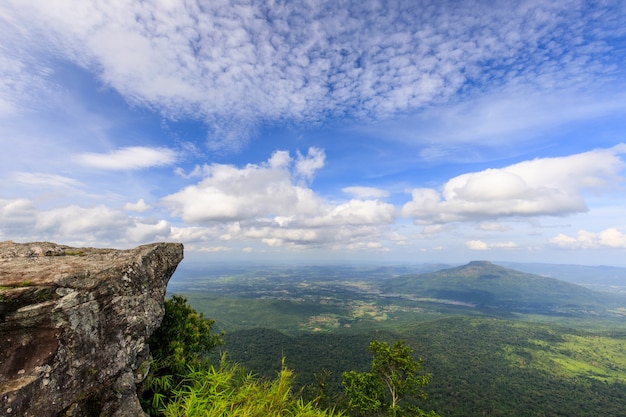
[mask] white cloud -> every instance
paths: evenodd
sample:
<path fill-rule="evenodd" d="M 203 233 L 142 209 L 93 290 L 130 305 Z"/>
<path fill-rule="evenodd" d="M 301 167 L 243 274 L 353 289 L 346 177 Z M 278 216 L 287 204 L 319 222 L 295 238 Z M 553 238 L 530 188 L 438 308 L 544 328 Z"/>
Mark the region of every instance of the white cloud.
<path fill-rule="evenodd" d="M 223 246 L 212 246 L 208 247 L 201 247 L 195 250 L 198 252 L 214 253 L 221 252 L 226 252 L 231 250 L 233 249 Z"/>
<path fill-rule="evenodd" d="M 157 166 L 169 165 L 175 162 L 176 158 L 176 154 L 173 150 L 165 148 L 153 148 L 138 146 L 133 146 L 119 149 L 108 153 L 85 153 L 77 155 L 76 159 L 80 164 L 99 169 L 114 170 L 129 170 L 144 169 Z"/>
<path fill-rule="evenodd" d="M 205 166 L 201 171 L 207 176 L 197 184 L 189 186 L 162 199 L 163 204 L 176 216 L 180 216 L 186 223 L 214 230 L 221 240 L 253 239 L 271 246 L 290 245 L 325 245 L 331 242 L 347 242 L 353 239 L 361 240 L 382 234 L 380 229 L 395 222 L 395 209 L 393 205 L 376 200 L 353 199 L 343 203 L 331 203 L 318 196 L 313 190 L 297 183 L 302 174 L 311 174 L 322 165 L 323 151 L 310 149 L 307 157 L 299 157 L 294 161 L 286 152 L 275 152 L 266 163 L 258 164 L 248 164 L 241 168 L 228 165 L 214 164 Z M 312 162 L 303 169 L 303 160 Z"/>
<path fill-rule="evenodd" d="M 491 247 L 495 248 L 510 249 L 514 249 L 518 247 L 518 244 L 514 242 L 510 241 L 506 242 L 497 242 L 491 245 Z"/>
<path fill-rule="evenodd" d="M 27 199 L 20 198 L 12 200 L 6 199 L 0 199 L 0 235 L 4 239 L 15 235 L 15 239 L 24 238 L 30 238 L 36 222 L 37 209 L 33 202 Z"/>
<path fill-rule="evenodd" d="M 251 219 L 261 216 L 268 216 L 273 213 L 287 215 L 297 212 L 313 212 L 320 203 L 311 190 L 292 184 L 290 172 L 283 168 L 277 168 L 266 164 L 260 165 L 249 164 L 241 169 L 229 165 L 214 164 L 205 167 L 207 176 L 196 185 L 189 186 L 182 190 L 163 198 L 163 202 L 174 214 L 190 224 L 201 224 L 214 221 L 233 221 Z"/>
<path fill-rule="evenodd" d="M 390 194 L 388 191 L 373 187 L 355 186 L 350 187 L 346 187 L 341 190 L 344 192 L 350 194 L 358 198 L 384 198 L 389 196 Z"/>
<path fill-rule="evenodd" d="M 574 237 L 563 234 L 560 234 L 549 240 L 551 244 L 564 248 L 578 249 L 603 248 L 626 249 L 626 234 L 616 228 L 608 228 L 598 233 L 591 232 L 584 230 L 579 230 L 576 236 Z"/>
<path fill-rule="evenodd" d="M 512 241 L 504 242 L 487 243 L 481 240 L 472 240 L 464 242 L 468 249 L 473 250 L 480 251 L 492 249 L 514 249 L 518 247 L 518 244 Z"/>
<path fill-rule="evenodd" d="M 171 119 L 191 117 L 207 122 L 211 141 L 218 147 L 238 147 L 249 135 L 249 130 L 269 120 L 318 121 L 326 117 L 349 115 L 362 118 L 383 118 L 445 102 L 459 92 L 529 84 L 543 91 L 557 88 L 587 86 L 609 78 L 620 62 L 606 59 L 613 37 L 620 34 L 624 11 L 617 7 L 596 11 L 589 3 L 551 2 L 523 2 L 514 7 L 479 3 L 459 7 L 453 2 L 428 1 L 416 5 L 375 1 L 370 3 L 321 1 L 305 4 L 268 5 L 264 2 L 241 3 L 225 1 L 203 2 L 123 2 L 7 0 L 0 7 L 0 39 L 6 40 L 0 72 L 8 83 L 0 86 L 1 107 L 7 112 L 16 111 L 28 90 L 25 85 L 39 86 L 50 77 L 30 62 L 47 61 L 51 52 L 93 72 L 106 84 L 120 93 L 130 103 L 156 109 Z M 512 114 L 507 109 L 521 106 L 504 98 L 495 110 Z M 493 126 L 478 123 L 473 130 Z"/>
<path fill-rule="evenodd" d="M 504 225 L 500 223 L 488 222 L 481 222 L 478 226 L 479 229 L 485 231 L 505 231 L 510 230 L 510 227 Z"/>
<path fill-rule="evenodd" d="M 420 150 L 420 157 L 425 160 L 476 160 L 476 154 L 458 151 L 465 144 L 473 144 L 484 147 L 491 147 L 499 144 L 510 146 L 512 142 L 531 141 L 538 133 L 570 126 L 584 121 L 613 116 L 618 117 L 626 111 L 626 98 L 621 89 L 599 87 L 597 91 L 589 92 L 569 87 L 562 89 L 550 89 L 547 95 L 545 87 L 533 85 L 512 85 L 501 91 L 495 91 L 483 94 L 478 97 L 470 97 L 452 105 L 435 106 L 400 123 L 395 120 L 391 123 L 385 123 L 374 132 L 379 135 L 411 143 L 420 143 L 425 147 Z"/>
<path fill-rule="evenodd" d="M 488 245 L 484 242 L 480 240 L 472 240 L 466 242 L 466 246 L 471 250 L 486 250 L 488 249 Z"/>
<path fill-rule="evenodd" d="M 102 205 L 91 207 L 84 207 L 73 205 L 44 210 L 37 207 L 34 202 L 26 199 L 0 200 L 0 237 L 23 241 L 38 241 L 45 240 L 74 245 L 85 246 L 106 246 L 127 247 L 131 244 L 147 243 L 156 240 L 168 240 L 172 238 L 169 223 L 164 220 L 151 220 L 129 217 L 121 211 L 115 210 Z"/>
<path fill-rule="evenodd" d="M 75 240 L 82 240 L 87 242 L 100 241 L 110 242 L 112 238 L 122 236 L 126 233 L 127 228 L 132 225 L 131 220 L 121 212 L 106 207 L 101 205 L 91 208 L 87 208 L 74 205 L 71 206 L 38 212 L 35 228 L 39 233 L 48 236 L 61 236 Z"/>
<path fill-rule="evenodd" d="M 591 151 L 566 157 L 550 158 L 540 158 L 515 164 L 501 169 L 488 169 L 483 171 L 465 174 L 453 178 L 443 185 L 441 191 L 429 188 L 420 188 L 412 190 L 412 200 L 401 208 L 403 216 L 413 218 L 417 224 L 426 224 L 481 220 L 520 216 L 556 216 L 586 211 L 584 193 L 589 190 L 597 192 L 616 187 L 623 179 L 620 174 L 625 165 L 618 155 L 626 153 L 626 145 L 622 144 L 612 148 Z"/>
<path fill-rule="evenodd" d="M 146 203 L 144 199 L 140 198 L 136 203 L 128 203 L 124 205 L 124 210 L 142 213 L 147 211 L 151 209 L 152 207 Z"/>
<path fill-rule="evenodd" d="M 295 167 L 296 173 L 301 176 L 308 180 L 312 179 L 316 171 L 324 167 L 325 161 L 325 153 L 321 148 L 310 147 L 306 156 L 303 155 L 298 152 Z"/>
<path fill-rule="evenodd" d="M 137 220 L 132 226 L 127 229 L 125 236 L 131 242 L 138 243 L 168 240 L 170 238 L 171 228 L 168 222 L 164 220 L 160 220 L 154 223 L 145 223 Z"/>
<path fill-rule="evenodd" d="M 13 180 L 20 184 L 30 186 L 48 187 L 71 188 L 84 186 L 81 182 L 71 178 L 54 174 L 39 173 L 17 172 L 13 176 Z"/>

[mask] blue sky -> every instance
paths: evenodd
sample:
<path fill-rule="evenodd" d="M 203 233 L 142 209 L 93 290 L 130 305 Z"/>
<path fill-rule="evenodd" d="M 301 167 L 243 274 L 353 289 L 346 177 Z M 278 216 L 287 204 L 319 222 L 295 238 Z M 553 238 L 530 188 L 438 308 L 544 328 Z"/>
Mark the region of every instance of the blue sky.
<path fill-rule="evenodd" d="M 462 262 L 475 259 L 590 264 L 626 265 L 626 4 L 621 1 L 285 1 L 183 0 L 113 2 L 78 0 L 4 0 L 0 8 L 0 240 L 50 241 L 79 246 L 131 247 L 154 241 L 184 242 L 188 259 L 239 261 Z"/>

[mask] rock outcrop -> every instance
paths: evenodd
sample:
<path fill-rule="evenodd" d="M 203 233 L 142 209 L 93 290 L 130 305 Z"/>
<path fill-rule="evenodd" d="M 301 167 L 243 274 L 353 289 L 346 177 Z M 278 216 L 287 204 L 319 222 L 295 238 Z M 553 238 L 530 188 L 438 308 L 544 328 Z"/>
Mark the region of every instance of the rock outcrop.
<path fill-rule="evenodd" d="M 163 304 L 167 283 L 183 256 L 182 244 L 158 243 L 127 250 L 76 248 L 48 243 L 17 244 L 12 242 L 0 242 L 0 416 L 38 417 L 57 416 L 143 416 L 137 397 L 136 385 L 144 379 L 149 367 L 149 349 L 146 340 L 160 324 L 164 311 Z"/>

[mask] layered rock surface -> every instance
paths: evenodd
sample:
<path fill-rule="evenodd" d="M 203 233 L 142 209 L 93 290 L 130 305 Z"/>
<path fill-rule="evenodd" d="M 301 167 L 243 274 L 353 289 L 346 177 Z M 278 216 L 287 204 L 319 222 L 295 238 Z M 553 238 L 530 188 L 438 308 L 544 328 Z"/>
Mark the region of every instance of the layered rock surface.
<path fill-rule="evenodd" d="M 183 257 L 183 248 L 181 244 L 161 243 L 141 246 L 131 250 L 76 248 L 50 243 L 17 244 L 12 242 L 0 242 L 0 416 L 40 417 L 55 416 L 143 416 L 137 397 L 136 385 L 144 379 L 149 367 L 148 338 L 160 324 L 164 311 L 163 302 L 168 281 Z"/>

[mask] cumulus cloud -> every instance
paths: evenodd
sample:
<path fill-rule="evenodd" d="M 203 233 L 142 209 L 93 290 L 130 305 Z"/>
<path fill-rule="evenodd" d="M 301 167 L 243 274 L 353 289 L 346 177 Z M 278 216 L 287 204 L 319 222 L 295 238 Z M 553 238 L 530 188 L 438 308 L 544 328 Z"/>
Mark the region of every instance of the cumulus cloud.
<path fill-rule="evenodd" d="M 611 37 L 622 32 L 623 12 L 618 6 L 604 13 L 595 13 L 587 3 L 553 2 L 522 2 L 514 6 L 487 4 L 477 1 L 460 8 L 454 2 L 438 1 L 410 3 L 318 1 L 306 4 L 216 1 L 146 2 L 118 2 L 9 0 L 0 5 L 1 35 L 12 47 L 5 50 L 27 51 L 21 54 L 3 52 L 5 63 L 0 69 L 11 82 L 0 88 L 1 106 L 12 112 L 25 89 L 19 87 L 38 77 L 45 80 L 49 75 L 29 71 L 28 54 L 46 62 L 49 50 L 90 71 L 132 103 L 156 109 L 170 118 L 192 117 L 207 122 L 212 142 L 218 147 L 237 146 L 249 136 L 249 130 L 269 120 L 317 121 L 325 117 L 347 115 L 359 118 L 383 118 L 448 100 L 459 91 L 531 83 L 542 89 L 565 85 L 587 85 L 610 75 L 612 67 L 598 56 L 612 50 Z"/>
<path fill-rule="evenodd" d="M 148 242 L 167 240 L 170 236 L 171 232 L 171 228 L 168 222 L 164 220 L 160 220 L 152 223 L 148 223 L 140 221 L 136 222 L 130 227 L 127 230 L 125 235 L 128 240 L 133 243 Z"/>
<path fill-rule="evenodd" d="M 487 243 L 481 240 L 470 240 L 465 243 L 468 249 L 473 250 L 480 251 L 492 249 L 514 249 L 518 247 L 517 243 L 511 241 L 503 242 Z"/>
<path fill-rule="evenodd" d="M 305 180 L 311 180 L 313 177 L 316 171 L 324 167 L 325 161 L 325 153 L 322 149 L 311 147 L 308 151 L 307 156 L 303 155 L 298 152 L 295 166 L 295 170 L 297 174 L 302 176 Z M 284 165 L 283 161 L 280 162 Z"/>
<path fill-rule="evenodd" d="M 108 153 L 83 153 L 76 156 L 76 159 L 80 164 L 94 168 L 109 170 L 131 170 L 144 169 L 159 166 L 169 165 L 175 162 L 176 158 L 176 154 L 173 150 L 166 148 L 152 148 L 140 146 L 133 146 L 131 147 L 121 148 Z"/>
<path fill-rule="evenodd" d="M 539 158 L 498 169 L 489 169 L 478 172 L 464 174 L 451 179 L 439 190 L 428 188 L 420 188 L 412 190 L 412 200 L 404 205 L 402 209 L 403 216 L 412 217 L 417 224 L 431 224 L 461 221 L 480 221 L 488 219 L 522 216 L 557 216 L 586 211 L 587 209 L 584 197 L 585 191 L 591 190 L 599 192 L 614 186 L 623 179 L 620 174 L 625 165 L 620 155 L 626 153 L 626 145 L 622 144 L 612 148 L 596 150 L 570 156 L 553 158 Z"/>
<path fill-rule="evenodd" d="M 266 162 L 259 164 L 249 164 L 241 168 L 229 165 L 215 164 L 205 166 L 202 170 L 205 176 L 199 183 L 187 187 L 162 199 L 163 204 L 176 216 L 180 216 L 187 224 L 207 227 L 212 229 L 221 228 L 219 240 L 250 239 L 261 241 L 270 246 L 293 245 L 325 245 L 331 242 L 342 242 L 380 235 L 382 226 L 392 224 L 395 220 L 395 209 L 393 205 L 376 200 L 352 199 L 343 203 L 332 203 L 320 197 L 311 189 L 299 182 L 303 174 L 311 174 L 322 165 L 323 151 L 313 148 L 305 156 L 299 155 L 295 160 L 285 151 L 275 152 Z"/>
<path fill-rule="evenodd" d="M 480 240 L 472 240 L 466 242 L 466 245 L 469 249 L 474 250 L 486 250 L 488 249 L 488 245 L 484 242 Z"/>
<path fill-rule="evenodd" d="M 598 233 L 582 230 L 578 231 L 577 236 L 570 236 L 563 234 L 559 234 L 550 240 L 551 244 L 564 248 L 578 249 L 603 248 L 626 249 L 626 234 L 616 228 L 608 228 Z"/>
<path fill-rule="evenodd" d="M 124 205 L 124 210 L 138 212 L 140 213 L 145 212 L 151 209 L 152 208 L 150 205 L 146 204 L 145 200 L 142 198 L 135 203 L 128 203 Z"/>
<path fill-rule="evenodd" d="M 121 246 L 126 247 L 130 244 L 147 243 L 156 240 L 164 240 L 172 237 L 169 223 L 164 220 L 151 220 L 129 217 L 121 211 L 109 208 L 103 205 L 91 207 L 84 207 L 73 205 L 50 209 L 40 209 L 33 201 L 25 199 L 0 200 L 0 237 L 9 235 L 13 239 L 22 241 L 47 240 L 82 246 Z"/>
<path fill-rule="evenodd" d="M 131 224 L 130 219 L 122 213 L 102 205 L 91 208 L 82 207 L 76 205 L 60 208 L 38 212 L 35 228 L 41 233 L 48 236 L 56 236 L 73 237 L 73 239 L 82 239 L 86 241 L 108 241 L 111 236 L 120 235 L 125 234 L 126 230 Z"/>
<path fill-rule="evenodd" d="M 15 236 L 23 238 L 28 236 L 27 232 L 33 230 L 36 222 L 37 209 L 34 203 L 27 199 L 22 198 L 18 199 L 0 199 L 0 236 L 6 237 L 9 236 Z"/>

